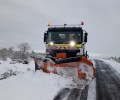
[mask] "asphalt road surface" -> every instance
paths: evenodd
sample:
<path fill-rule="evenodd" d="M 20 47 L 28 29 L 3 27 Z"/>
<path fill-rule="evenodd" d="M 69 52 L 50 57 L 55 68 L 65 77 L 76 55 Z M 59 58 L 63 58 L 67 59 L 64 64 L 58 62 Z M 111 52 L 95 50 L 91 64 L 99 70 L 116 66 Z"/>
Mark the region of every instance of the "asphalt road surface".
<path fill-rule="evenodd" d="M 96 80 L 96 100 L 120 100 L 120 75 L 108 64 L 107 64 L 104 62 L 100 60 L 95 60 L 96 64 L 97 73 Z"/>

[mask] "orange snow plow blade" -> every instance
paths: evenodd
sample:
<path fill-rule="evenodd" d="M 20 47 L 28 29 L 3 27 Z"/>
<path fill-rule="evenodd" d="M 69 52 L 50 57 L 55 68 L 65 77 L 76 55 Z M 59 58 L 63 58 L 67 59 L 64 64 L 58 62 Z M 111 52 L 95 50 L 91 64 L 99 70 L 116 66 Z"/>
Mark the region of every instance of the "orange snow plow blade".
<path fill-rule="evenodd" d="M 70 77 L 74 77 L 73 76 L 79 79 L 92 81 L 92 80 L 96 75 L 96 70 L 93 66 L 93 63 L 85 57 L 74 57 L 62 59 L 56 59 L 52 57 L 47 57 L 49 58 L 42 57 L 44 58 L 34 58 L 35 63 L 38 69 L 44 69 L 42 70 L 48 73 L 53 73 L 61 75 L 65 75 Z"/>

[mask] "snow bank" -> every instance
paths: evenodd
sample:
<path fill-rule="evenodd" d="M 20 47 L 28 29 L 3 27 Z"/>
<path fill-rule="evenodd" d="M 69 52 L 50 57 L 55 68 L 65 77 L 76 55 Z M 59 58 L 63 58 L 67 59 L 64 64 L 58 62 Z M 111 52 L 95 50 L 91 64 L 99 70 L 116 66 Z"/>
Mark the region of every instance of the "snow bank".
<path fill-rule="evenodd" d="M 41 71 L 34 72 L 34 64 L 33 60 L 30 64 L 27 65 L 23 64 L 10 64 L 10 60 L 6 61 L 8 62 L 1 61 L 0 68 L 0 75 L 6 72 L 6 71 L 11 70 L 19 72 L 16 76 L 11 76 L 5 79 L 1 80 L 0 81 L 0 99 L 3 100 L 53 100 L 53 99 L 61 89 L 67 87 L 72 84 L 72 80 L 68 78 L 62 77 L 58 75 L 45 73 Z M 29 67 L 29 71 L 28 69 Z"/>
<path fill-rule="evenodd" d="M 102 60 L 110 65 L 114 68 L 114 70 L 120 74 L 120 63 L 116 62 L 112 60 L 110 60 L 100 59 Z"/>
<path fill-rule="evenodd" d="M 93 59 L 99 59 L 106 58 L 110 58 L 112 55 L 113 57 L 117 55 L 111 54 L 106 54 L 94 53 L 89 53 L 89 57 Z"/>

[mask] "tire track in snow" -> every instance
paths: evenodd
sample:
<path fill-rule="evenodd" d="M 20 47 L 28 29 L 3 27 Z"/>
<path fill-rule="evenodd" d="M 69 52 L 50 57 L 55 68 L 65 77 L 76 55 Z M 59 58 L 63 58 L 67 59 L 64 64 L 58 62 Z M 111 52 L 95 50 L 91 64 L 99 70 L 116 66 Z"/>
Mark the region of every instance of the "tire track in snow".
<path fill-rule="evenodd" d="M 68 94 L 69 96 L 69 94 L 71 90 L 69 88 L 65 88 L 61 90 L 53 100 L 61 100 L 65 99 Z"/>
<path fill-rule="evenodd" d="M 88 87 L 87 85 L 83 91 L 82 91 L 80 100 L 87 100 L 88 94 L 89 85 Z"/>
<path fill-rule="evenodd" d="M 68 100 L 80 100 L 80 98 L 82 90 L 76 88 L 72 89 L 72 90 L 70 94 L 67 99 Z"/>
<path fill-rule="evenodd" d="M 75 88 L 71 89 L 67 88 L 61 90 L 53 100 L 87 100 L 88 92 L 88 86 L 86 86 L 86 88 L 82 90 L 82 89 Z"/>

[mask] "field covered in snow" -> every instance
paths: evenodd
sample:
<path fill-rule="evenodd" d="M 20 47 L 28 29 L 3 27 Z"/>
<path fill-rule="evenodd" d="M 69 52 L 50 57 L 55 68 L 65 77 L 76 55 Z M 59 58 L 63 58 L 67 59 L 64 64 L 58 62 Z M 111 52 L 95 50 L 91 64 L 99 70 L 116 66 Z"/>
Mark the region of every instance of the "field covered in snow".
<path fill-rule="evenodd" d="M 14 64 L 10 64 L 10 59 L 6 60 L 8 61 L 0 61 L 1 65 L 0 63 L 0 100 L 53 100 L 53 99 L 59 91 L 63 88 L 67 87 L 72 84 L 72 80 L 64 77 L 58 76 L 60 75 L 55 75 L 51 73 L 52 74 L 45 73 L 41 71 L 34 72 L 34 62 L 32 61 L 28 64 L 24 64 L 18 63 Z"/>
<path fill-rule="evenodd" d="M 61 89 L 69 87 L 73 84 L 72 79 L 53 74 L 45 73 L 41 70 L 35 72 L 34 69 L 34 64 L 33 60 L 28 64 L 24 64 L 20 63 L 10 64 L 12 62 L 9 58 L 7 61 L 4 61 L 0 60 L 0 100 L 53 100 L 54 98 Z M 89 86 L 88 95 L 88 100 L 96 100 L 96 80 L 95 78 Z M 110 60 L 100 59 L 109 64 L 114 70 L 120 74 L 120 63 L 118 63 L 114 61 Z M 94 64 L 95 67 L 95 63 L 94 60 L 92 60 Z"/>

